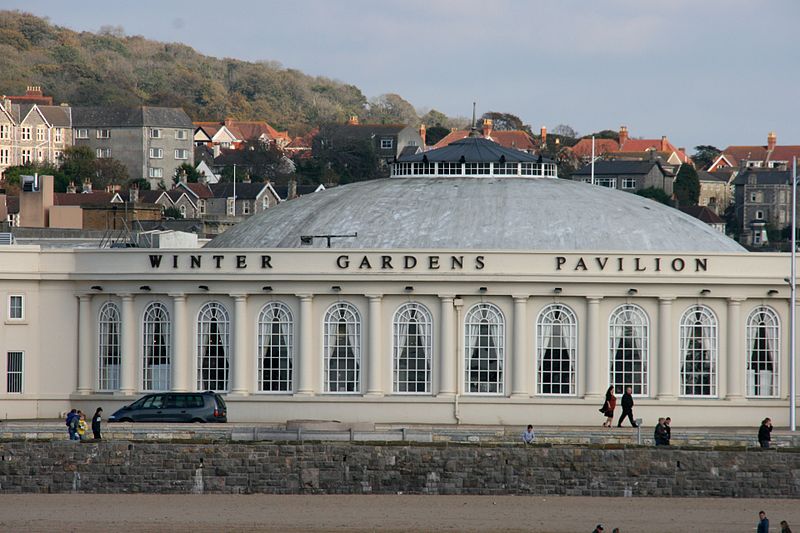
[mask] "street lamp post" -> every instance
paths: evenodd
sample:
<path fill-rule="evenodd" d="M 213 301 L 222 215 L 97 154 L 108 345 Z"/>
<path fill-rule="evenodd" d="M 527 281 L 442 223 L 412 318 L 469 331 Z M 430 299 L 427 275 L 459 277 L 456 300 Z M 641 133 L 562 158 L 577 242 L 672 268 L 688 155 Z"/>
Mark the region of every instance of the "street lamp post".
<path fill-rule="evenodd" d="M 796 262 L 796 242 L 797 222 L 796 218 L 797 186 L 797 164 L 796 157 L 794 157 L 792 168 L 792 187 L 791 248 L 790 309 L 790 354 L 789 361 L 790 383 L 789 392 L 790 396 L 789 400 L 790 408 L 789 419 L 791 431 L 796 431 L 796 285 L 797 281 Z"/>

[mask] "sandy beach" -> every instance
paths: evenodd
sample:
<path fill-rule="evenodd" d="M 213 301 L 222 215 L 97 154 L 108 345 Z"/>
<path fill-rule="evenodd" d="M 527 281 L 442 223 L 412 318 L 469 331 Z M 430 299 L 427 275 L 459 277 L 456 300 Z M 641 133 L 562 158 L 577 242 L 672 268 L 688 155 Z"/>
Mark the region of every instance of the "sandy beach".
<path fill-rule="evenodd" d="M 589 533 L 597 523 L 602 523 L 607 533 L 617 526 L 621 533 L 639 532 L 672 533 L 682 531 L 724 532 L 754 532 L 758 510 L 766 510 L 773 530 L 778 531 L 780 520 L 787 520 L 791 526 L 800 526 L 800 503 L 796 500 L 742 499 L 633 498 L 501 496 L 430 496 L 408 495 L 344 496 L 212 495 L 152 495 L 30 494 L 0 496 L 0 531 L 48 532 L 53 531 L 99 532 L 122 531 L 126 533 L 163 531 L 178 532 L 261 531 L 288 532 L 379 532 L 386 533 L 423 531 L 464 532 L 566 532 Z"/>

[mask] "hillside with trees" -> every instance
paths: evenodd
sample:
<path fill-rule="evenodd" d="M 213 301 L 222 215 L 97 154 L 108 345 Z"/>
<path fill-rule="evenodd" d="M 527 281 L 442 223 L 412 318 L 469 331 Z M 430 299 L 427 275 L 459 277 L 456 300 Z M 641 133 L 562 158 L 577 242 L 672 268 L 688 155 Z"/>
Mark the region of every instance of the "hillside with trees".
<path fill-rule="evenodd" d="M 418 123 L 420 119 L 412 105 L 397 94 L 381 95 L 370 100 L 355 86 L 327 78 L 310 76 L 294 69 L 283 68 L 278 62 L 250 62 L 227 58 L 222 59 L 203 55 L 183 44 L 157 42 L 138 36 L 127 36 L 121 27 L 104 27 L 98 33 L 78 32 L 51 24 L 46 19 L 15 11 L 0 11 L 0 94 L 23 94 L 28 85 L 39 85 L 58 102 L 80 105 L 130 106 L 145 105 L 182 107 L 194 120 L 220 120 L 226 117 L 244 120 L 265 120 L 280 130 L 289 130 L 292 135 L 303 134 L 319 124 L 330 122 L 343 122 L 351 115 L 358 115 L 365 120 L 383 123 Z"/>

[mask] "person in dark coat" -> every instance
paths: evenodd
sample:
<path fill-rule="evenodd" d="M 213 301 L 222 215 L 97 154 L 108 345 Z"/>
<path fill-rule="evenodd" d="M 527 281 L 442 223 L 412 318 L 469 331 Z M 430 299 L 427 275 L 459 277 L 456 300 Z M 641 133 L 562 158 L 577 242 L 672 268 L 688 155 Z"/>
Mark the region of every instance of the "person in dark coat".
<path fill-rule="evenodd" d="M 627 386 L 621 400 L 622 409 L 622 413 L 620 418 L 618 422 L 618 427 L 621 427 L 623 421 L 627 416 L 630 421 L 632 427 L 638 427 L 634 419 L 633 414 L 633 409 L 634 403 L 632 395 L 632 388 Z"/>
<path fill-rule="evenodd" d="M 758 432 L 758 440 L 761 448 L 769 448 L 770 446 L 771 435 L 772 427 L 772 423 L 770 418 L 765 418 L 762 422 Z"/>
<path fill-rule="evenodd" d="M 103 409 L 99 406 L 92 418 L 91 426 L 93 434 L 94 439 L 98 440 L 102 439 L 101 434 L 101 429 L 102 415 Z"/>
<path fill-rule="evenodd" d="M 77 410 L 73 408 L 67 415 L 65 421 L 66 425 L 68 429 L 69 440 L 76 440 L 76 428 L 72 420 L 78 418 Z"/>
<path fill-rule="evenodd" d="M 666 435 L 666 440 L 665 445 L 670 445 L 671 435 L 671 417 L 666 417 L 664 425 L 665 425 Z"/>
<path fill-rule="evenodd" d="M 600 413 L 601 411 L 607 419 L 603 424 L 603 427 L 612 427 L 613 423 L 614 410 L 616 405 L 616 397 L 614 394 L 614 387 L 610 386 L 607 391 L 605 396 L 605 400 L 603 405 L 600 409 Z"/>
<path fill-rule="evenodd" d="M 763 510 L 759 512 L 759 521 L 757 527 L 757 533 L 769 533 L 769 521 L 766 516 L 765 512 Z"/>
<path fill-rule="evenodd" d="M 668 443 L 667 431 L 664 417 L 660 417 L 654 431 L 654 441 L 656 446 L 667 445 Z"/>

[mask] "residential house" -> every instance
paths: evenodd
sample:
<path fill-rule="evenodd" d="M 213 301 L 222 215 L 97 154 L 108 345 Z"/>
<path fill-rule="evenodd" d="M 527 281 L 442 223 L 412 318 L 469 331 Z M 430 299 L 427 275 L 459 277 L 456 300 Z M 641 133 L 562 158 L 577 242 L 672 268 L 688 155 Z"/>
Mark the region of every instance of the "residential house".
<path fill-rule="evenodd" d="M 679 210 L 692 216 L 703 222 L 722 234 L 726 234 L 726 223 L 715 211 L 706 206 L 697 205 L 699 206 L 693 206 L 679 207 Z"/>
<path fill-rule="evenodd" d="M 292 140 L 287 131 L 280 132 L 264 121 L 241 121 L 228 118 L 221 122 L 194 122 L 194 142 L 196 146 L 204 145 L 212 149 L 215 156 L 219 155 L 221 149 L 240 149 L 248 142 L 261 142 L 266 144 L 273 143 L 279 148 L 284 149 Z"/>
<path fill-rule="evenodd" d="M 202 218 L 207 214 L 208 201 L 215 197 L 208 184 L 204 182 L 200 183 L 188 183 L 182 181 L 176 184 L 175 188 L 183 191 L 197 208 L 197 217 Z"/>
<path fill-rule="evenodd" d="M 214 172 L 212 168 L 206 160 L 202 160 L 196 165 L 195 169 L 201 177 L 202 181 L 206 183 L 215 183 L 219 182 L 220 178 L 219 174 Z"/>
<path fill-rule="evenodd" d="M 131 179 L 145 178 L 154 190 L 161 184 L 171 184 L 177 168 L 184 163 L 193 164 L 194 154 L 192 140 L 193 125 L 187 114 L 179 108 L 153 107 L 144 106 L 133 108 L 89 107 L 72 107 L 74 142 L 75 146 L 87 146 L 94 150 L 98 158 L 111 157 L 120 161 L 125 165 Z"/>
<path fill-rule="evenodd" d="M 759 146 L 728 146 L 722 152 L 712 163 L 709 167 L 709 172 L 714 172 L 726 168 L 761 168 L 790 169 L 794 157 L 800 160 L 800 145 L 778 145 L 776 132 L 769 132 L 767 139 L 767 144 Z"/>
<path fill-rule="evenodd" d="M 478 131 L 481 137 L 491 140 L 506 148 L 519 150 L 533 155 L 537 150 L 537 146 L 534 140 L 527 132 L 520 130 L 493 130 L 493 122 L 491 119 L 483 119 L 481 128 Z M 470 135 L 471 130 L 465 129 L 460 130 L 453 130 L 447 135 L 429 149 L 433 150 L 444 147 L 458 140 L 463 139 Z M 546 139 L 546 131 L 543 127 L 542 134 L 542 140 Z"/>
<path fill-rule="evenodd" d="M 417 128 L 400 124 L 361 124 L 356 116 L 352 116 L 346 124 L 329 124 L 322 126 L 313 143 L 313 153 L 317 154 L 323 151 L 336 150 L 356 142 L 367 141 L 372 143 L 376 153 L 381 162 L 388 167 L 400 154 L 414 153 L 422 149 L 424 142 Z"/>
<path fill-rule="evenodd" d="M 634 192 L 651 187 L 663 189 L 670 197 L 673 193 L 674 174 L 663 166 L 659 160 L 640 161 L 636 160 L 599 160 L 594 163 L 594 184 L 630 192 Z M 592 165 L 589 163 L 572 174 L 572 180 L 590 183 L 592 179 Z"/>
<path fill-rule="evenodd" d="M 733 202 L 733 187 L 732 180 L 735 176 L 735 173 L 697 171 L 700 187 L 700 191 L 698 205 L 707 207 L 718 215 L 723 215 L 728 207 Z"/>
<path fill-rule="evenodd" d="M 665 135 L 658 139 L 638 139 L 630 137 L 626 126 L 620 126 L 618 141 L 613 139 L 595 139 L 594 153 L 596 158 L 644 160 L 649 159 L 654 151 L 663 164 L 676 169 L 682 164 L 691 164 L 691 160 L 686 153 L 684 148 L 676 148 Z M 592 138 L 582 138 L 570 150 L 583 161 L 587 163 L 591 161 L 592 147 Z"/>
<path fill-rule="evenodd" d="M 33 162 L 58 164 L 65 148 L 73 142 L 71 128 L 72 122 L 70 106 L 55 106 L 42 103 L 27 103 L 26 97 L 12 97 L 0 98 L 1 107 L 0 112 L 0 175 L 9 167 Z M 52 97 L 34 97 L 29 99 L 52 103 Z M 40 89 L 33 91 L 29 87 L 29 92 L 41 93 Z"/>
<path fill-rule="evenodd" d="M 792 180 L 790 170 L 785 170 L 750 168 L 743 168 L 736 177 L 734 181 L 735 206 L 737 219 L 741 229 L 740 243 L 750 246 L 759 247 L 767 244 L 767 230 L 772 229 L 779 230 L 788 226 L 791 222 L 791 204 L 792 200 L 791 187 Z"/>
<path fill-rule="evenodd" d="M 242 182 L 238 183 L 225 182 L 207 185 L 213 196 L 207 199 L 204 216 L 223 217 L 236 217 L 240 216 L 247 217 L 275 206 L 282 200 L 269 182 L 263 183 Z"/>
<path fill-rule="evenodd" d="M 323 184 L 299 184 L 294 180 L 290 180 L 286 185 L 280 185 L 272 184 L 273 188 L 281 199 L 281 201 L 285 201 L 290 200 L 327 189 Z"/>

